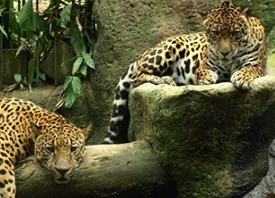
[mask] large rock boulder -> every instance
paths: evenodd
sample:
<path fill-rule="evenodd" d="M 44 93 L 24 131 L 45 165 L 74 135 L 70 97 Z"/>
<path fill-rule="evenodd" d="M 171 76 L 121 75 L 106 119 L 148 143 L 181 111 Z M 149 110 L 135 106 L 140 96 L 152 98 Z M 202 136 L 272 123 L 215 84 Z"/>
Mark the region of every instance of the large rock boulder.
<path fill-rule="evenodd" d="M 261 181 L 262 177 L 266 174 L 268 165 L 267 160 L 267 152 L 269 144 L 275 136 L 274 130 L 275 126 L 275 80 L 274 69 L 270 69 L 269 75 L 255 80 L 251 93 L 238 90 L 229 82 L 205 86 L 192 86 L 174 87 L 166 85 L 160 85 L 156 86 L 148 83 L 134 89 L 130 95 L 130 106 L 131 120 L 129 134 L 131 140 L 141 140 L 146 139 L 152 146 L 162 164 L 176 181 L 180 193 L 179 197 L 240 197 L 250 190 Z"/>

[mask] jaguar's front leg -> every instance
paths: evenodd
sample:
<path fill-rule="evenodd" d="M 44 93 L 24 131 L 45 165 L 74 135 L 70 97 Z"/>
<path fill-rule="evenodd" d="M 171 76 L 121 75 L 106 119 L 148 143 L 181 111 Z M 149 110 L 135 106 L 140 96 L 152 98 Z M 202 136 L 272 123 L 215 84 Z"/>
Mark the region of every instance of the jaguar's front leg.
<path fill-rule="evenodd" d="M 210 69 L 204 67 L 200 67 L 196 69 L 195 75 L 197 84 L 205 84 L 203 85 L 211 84 L 215 84 L 217 82 L 218 78 L 218 77 L 217 73 Z"/>
<path fill-rule="evenodd" d="M 262 76 L 262 72 L 263 73 L 261 68 L 253 66 L 246 66 L 248 67 L 243 67 L 242 69 L 235 71 L 232 75 L 230 80 L 235 87 L 239 89 L 247 91 L 252 89 L 252 83 L 254 79 L 259 77 Z"/>

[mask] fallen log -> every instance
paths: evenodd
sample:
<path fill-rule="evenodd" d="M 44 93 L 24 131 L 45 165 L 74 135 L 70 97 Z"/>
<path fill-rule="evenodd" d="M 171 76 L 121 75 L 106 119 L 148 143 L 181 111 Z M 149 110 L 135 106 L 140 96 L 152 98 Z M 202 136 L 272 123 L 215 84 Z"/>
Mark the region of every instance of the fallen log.
<path fill-rule="evenodd" d="M 176 197 L 177 192 L 175 183 L 167 172 L 162 168 L 148 143 L 144 141 L 139 141 L 131 143 L 116 145 L 105 145 L 87 146 L 86 154 L 80 166 L 77 170 L 73 179 L 68 184 L 60 185 L 55 183 L 47 170 L 41 166 L 34 156 L 30 156 L 16 166 L 17 192 L 17 198 L 37 198 L 48 198 L 52 197 L 57 198 L 81 198 L 88 197 L 92 198 L 111 197 L 123 197 L 127 198 L 140 197 Z"/>

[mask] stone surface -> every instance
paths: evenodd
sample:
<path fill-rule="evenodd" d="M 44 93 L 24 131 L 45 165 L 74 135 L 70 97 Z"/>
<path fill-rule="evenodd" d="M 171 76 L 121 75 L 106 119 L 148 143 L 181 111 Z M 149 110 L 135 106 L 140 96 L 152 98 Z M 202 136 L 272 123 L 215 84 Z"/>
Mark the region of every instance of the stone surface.
<path fill-rule="evenodd" d="M 267 171 L 267 152 L 269 144 L 275 136 L 274 132 L 275 124 L 275 80 L 274 69 L 270 68 L 269 75 L 255 80 L 253 89 L 250 93 L 237 90 L 230 82 L 206 86 L 194 86 L 173 87 L 166 85 L 156 86 L 148 83 L 134 89 L 130 96 L 130 108 L 131 120 L 129 134 L 131 140 L 139 140 L 146 139 L 152 146 L 162 164 L 177 182 L 181 197 L 238 197 L 246 193 L 258 184 Z"/>

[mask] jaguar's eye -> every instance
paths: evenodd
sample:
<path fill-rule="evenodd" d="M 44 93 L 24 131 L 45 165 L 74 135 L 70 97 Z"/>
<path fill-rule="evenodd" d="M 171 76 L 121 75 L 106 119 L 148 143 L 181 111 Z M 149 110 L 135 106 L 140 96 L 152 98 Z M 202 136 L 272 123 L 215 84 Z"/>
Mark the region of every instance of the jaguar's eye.
<path fill-rule="evenodd" d="M 212 34 L 215 36 L 218 36 L 219 34 L 219 32 L 215 30 L 212 30 Z"/>
<path fill-rule="evenodd" d="M 78 148 L 76 146 L 72 146 L 71 148 L 71 152 L 73 152 Z"/>
<path fill-rule="evenodd" d="M 238 36 L 240 33 L 240 31 L 233 31 L 233 35 L 232 33 L 233 36 Z"/>
<path fill-rule="evenodd" d="M 53 153 L 54 152 L 54 148 L 52 147 L 46 147 L 46 150 L 49 152 Z"/>

